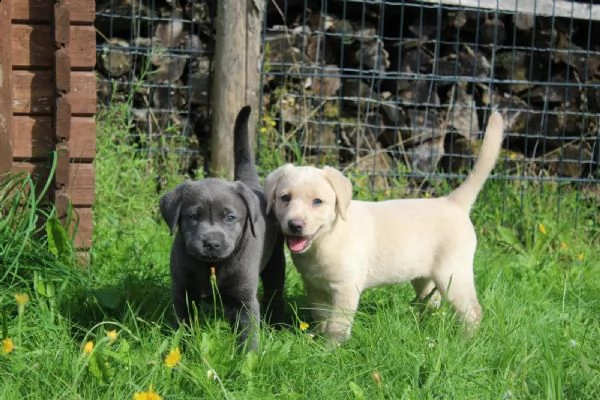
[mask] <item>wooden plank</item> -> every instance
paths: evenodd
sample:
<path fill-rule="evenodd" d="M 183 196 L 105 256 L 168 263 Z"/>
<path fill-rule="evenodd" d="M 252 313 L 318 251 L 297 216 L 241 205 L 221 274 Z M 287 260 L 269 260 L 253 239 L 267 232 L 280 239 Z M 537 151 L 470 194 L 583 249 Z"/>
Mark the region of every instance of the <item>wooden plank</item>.
<path fill-rule="evenodd" d="M 69 45 L 70 37 L 70 10 L 67 4 L 63 1 L 59 1 L 54 4 L 53 19 L 51 25 L 53 30 L 54 42 L 54 47 L 58 48 L 65 47 Z"/>
<path fill-rule="evenodd" d="M 74 239 L 75 248 L 81 249 L 84 248 L 88 249 L 92 246 L 93 226 L 93 212 L 91 207 L 76 207 L 74 210 L 77 220 L 77 231 L 75 234 L 75 241 Z"/>
<path fill-rule="evenodd" d="M 13 119 L 12 131 L 13 153 L 13 157 L 19 159 L 42 158 L 47 158 L 54 149 L 56 142 L 53 134 L 51 116 L 15 116 Z M 93 159 L 96 153 L 95 120 L 90 117 L 72 117 L 71 126 L 71 137 L 69 141 L 69 146 L 72 159 L 76 159 L 82 161 L 88 161 Z"/>
<path fill-rule="evenodd" d="M 72 203 L 76 206 L 89 206 L 93 205 L 95 198 L 95 171 L 94 164 L 90 163 L 70 163 L 70 183 L 66 193 L 70 195 Z"/>
<path fill-rule="evenodd" d="M 19 21 L 29 21 L 44 22 L 50 24 L 53 14 L 54 0 L 13 0 L 12 9 L 12 19 Z M 69 8 L 70 12 L 71 23 L 85 23 L 92 24 L 95 19 L 95 0 L 64 0 Z"/>
<path fill-rule="evenodd" d="M 7 172 L 11 169 L 12 165 L 11 131 L 12 117 L 12 110 L 11 104 L 12 100 L 11 81 L 11 73 L 12 69 L 11 62 L 11 52 L 10 48 L 11 38 L 10 26 L 11 16 L 10 12 L 11 8 L 8 2 L 0 2 L 0 174 Z"/>
<path fill-rule="evenodd" d="M 69 207 L 69 197 L 60 191 L 55 192 L 56 212 L 57 217 L 65 224 L 67 224 L 70 237 L 74 237 L 74 244 L 76 249 L 87 248 L 91 247 L 92 228 L 93 230 L 92 217 L 92 212 L 91 207 L 87 206 L 81 207 Z"/>
<path fill-rule="evenodd" d="M 13 162 L 13 168 L 12 168 L 14 172 L 26 172 L 32 175 L 33 180 L 37 183 L 41 183 L 47 179 L 50 167 L 48 161 L 40 162 L 14 161 Z"/>
<path fill-rule="evenodd" d="M 52 133 L 52 124 L 51 117 L 45 117 L 39 116 L 35 117 L 25 116 L 18 116 L 14 118 L 12 133 L 12 140 L 14 145 L 13 158 L 18 159 L 43 158 L 48 158 L 56 145 L 55 137 Z"/>
<path fill-rule="evenodd" d="M 93 163 L 70 163 L 70 182 L 66 192 L 70 196 L 72 204 L 76 207 L 80 206 L 87 207 L 92 205 L 95 197 L 95 171 Z M 38 182 L 36 187 L 41 188 L 48 178 L 50 171 L 50 162 L 48 160 L 35 162 L 13 162 L 13 171 L 24 171 L 33 174 L 34 181 Z"/>
<path fill-rule="evenodd" d="M 500 12 L 529 14 L 539 16 L 554 17 L 561 17 L 585 20 L 600 21 L 600 5 L 594 5 L 578 2 L 559 0 L 458 0 L 421 0 L 420 3 L 426 3 L 440 5 L 478 9 L 486 9 Z"/>
<path fill-rule="evenodd" d="M 19 70 L 13 72 L 13 113 L 30 114 L 50 114 L 52 110 L 52 105 L 54 101 L 55 90 L 51 71 L 27 71 Z M 96 109 L 96 76 L 94 72 L 89 71 L 73 71 L 71 74 L 71 91 L 67 96 L 72 106 L 72 114 L 94 115 Z"/>
<path fill-rule="evenodd" d="M 58 141 L 67 141 L 70 137 L 72 121 L 72 116 L 71 105 L 67 97 L 63 95 L 56 98 L 56 102 L 52 118 L 53 122 L 53 130 Z M 70 79 L 70 73 L 66 72 L 66 79 Z"/>
<path fill-rule="evenodd" d="M 66 186 L 70 183 L 70 157 L 68 145 L 65 143 L 58 143 L 56 149 L 56 159 L 54 175 L 54 181 L 56 189 Z"/>

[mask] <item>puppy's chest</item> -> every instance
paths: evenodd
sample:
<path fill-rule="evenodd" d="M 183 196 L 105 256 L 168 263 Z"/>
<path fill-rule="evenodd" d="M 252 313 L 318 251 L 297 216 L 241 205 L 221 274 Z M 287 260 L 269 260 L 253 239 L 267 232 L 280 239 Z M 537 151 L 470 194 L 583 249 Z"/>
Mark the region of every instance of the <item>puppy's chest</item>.
<path fill-rule="evenodd" d="M 200 268 L 193 275 L 193 286 L 196 288 L 197 292 L 201 299 L 209 298 L 215 294 L 215 289 L 221 292 L 228 293 L 233 288 L 235 288 L 235 282 L 236 278 L 234 273 L 226 268 L 217 266 Z"/>
<path fill-rule="evenodd" d="M 333 262 L 331 263 L 322 262 L 321 258 L 311 257 L 304 257 L 304 255 L 300 255 L 296 256 L 292 256 L 294 264 L 299 272 L 305 280 L 312 282 L 315 285 L 326 284 L 332 281 L 338 280 L 343 273 L 337 268 L 333 266 Z"/>
<path fill-rule="evenodd" d="M 188 289 L 194 291 L 200 299 L 204 299 L 210 297 L 213 293 L 210 277 L 210 270 L 207 266 L 207 268 L 199 268 L 191 272 L 188 276 L 188 282 L 186 285 Z"/>

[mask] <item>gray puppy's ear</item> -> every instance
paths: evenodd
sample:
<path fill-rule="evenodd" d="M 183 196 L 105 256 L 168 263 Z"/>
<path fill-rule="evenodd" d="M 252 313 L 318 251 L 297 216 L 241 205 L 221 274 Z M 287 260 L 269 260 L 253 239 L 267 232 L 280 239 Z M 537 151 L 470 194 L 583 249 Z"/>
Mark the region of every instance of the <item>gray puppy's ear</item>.
<path fill-rule="evenodd" d="M 342 219 L 346 221 L 346 212 L 352 198 L 353 189 L 350 180 L 343 175 L 340 171 L 335 168 L 329 167 L 324 167 L 323 170 L 326 178 L 332 187 L 336 195 L 336 205 L 337 211 Z"/>
<path fill-rule="evenodd" d="M 181 206 L 181 202 L 183 194 L 184 188 L 188 186 L 185 182 L 171 191 L 166 193 L 160 198 L 159 203 L 159 207 L 163 218 L 170 230 L 170 233 L 173 234 L 178 223 Z"/>
<path fill-rule="evenodd" d="M 234 183 L 235 189 L 240 196 L 246 208 L 247 214 L 247 219 L 249 223 L 252 234 L 256 239 L 255 224 L 258 220 L 260 213 L 260 206 L 258 198 L 254 194 L 243 182 L 237 181 Z"/>
<path fill-rule="evenodd" d="M 279 181 L 287 172 L 291 168 L 293 168 L 293 164 L 288 163 L 276 169 L 269 174 L 266 178 L 264 186 L 264 190 L 267 203 L 266 208 L 266 215 L 270 214 L 274 204 L 275 200 L 276 188 Z"/>

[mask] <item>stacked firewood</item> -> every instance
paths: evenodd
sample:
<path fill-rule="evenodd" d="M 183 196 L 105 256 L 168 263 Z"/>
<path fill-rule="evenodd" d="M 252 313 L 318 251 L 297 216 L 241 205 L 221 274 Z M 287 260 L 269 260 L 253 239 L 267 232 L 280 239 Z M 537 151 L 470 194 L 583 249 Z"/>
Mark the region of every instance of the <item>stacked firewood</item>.
<path fill-rule="evenodd" d="M 598 177 L 600 134 L 600 23 L 587 21 L 441 7 L 410 1 L 365 2 L 333 0 L 267 0 L 265 36 L 263 40 L 263 126 L 274 132 L 263 146 L 280 147 L 285 160 L 332 164 L 376 176 L 377 186 L 387 186 L 387 176 L 401 170 L 427 174 L 436 171 L 461 172 L 469 168 L 491 108 L 498 107 L 507 119 L 506 159 L 515 174 L 547 174 L 572 178 Z M 168 133 L 185 138 L 185 146 L 195 153 L 206 154 L 210 117 L 210 58 L 213 48 L 212 17 L 209 0 L 97 1 L 99 102 L 132 101 L 134 130 L 151 136 Z M 190 162 L 190 168 L 202 167 L 202 156 Z"/>
<path fill-rule="evenodd" d="M 96 4 L 97 12 L 96 22 L 98 47 L 97 55 L 98 99 L 100 106 L 126 104 L 131 110 L 131 137 L 139 140 L 140 145 L 147 146 L 159 145 L 159 150 L 167 151 L 167 146 L 183 150 L 182 167 L 193 175 L 195 170 L 204 166 L 207 146 L 206 142 L 210 132 L 210 64 L 213 50 L 212 19 L 208 1 L 163 0 L 147 1 L 116 0 L 98 0 Z"/>
<path fill-rule="evenodd" d="M 600 53 L 600 24 L 595 22 L 507 13 L 446 9 L 417 2 L 386 2 L 365 4 L 330 0 L 324 8 L 324 2 L 308 2 L 316 8 L 308 9 L 293 1 L 286 1 L 287 15 L 282 14 L 283 1 L 266 17 L 274 21 L 265 40 L 265 102 L 283 134 L 293 132 L 304 157 L 313 162 L 339 162 L 342 166 L 379 176 L 389 175 L 400 167 L 417 173 L 462 172 L 470 166 L 491 108 L 498 107 L 507 120 L 507 136 L 505 144 L 508 173 L 534 175 L 552 175 L 573 178 L 599 177 Z M 299 156 L 298 145 L 286 156 L 292 160 Z"/>

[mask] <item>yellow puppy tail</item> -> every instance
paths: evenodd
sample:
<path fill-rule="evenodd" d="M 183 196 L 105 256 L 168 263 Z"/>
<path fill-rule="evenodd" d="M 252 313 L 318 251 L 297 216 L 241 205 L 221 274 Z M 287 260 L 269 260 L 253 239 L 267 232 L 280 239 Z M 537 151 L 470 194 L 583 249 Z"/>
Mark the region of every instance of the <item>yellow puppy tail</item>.
<path fill-rule="evenodd" d="M 480 190 L 493 169 L 499 155 L 503 139 L 504 127 L 504 122 L 500 112 L 494 111 L 489 118 L 480 152 L 473 169 L 461 185 L 449 194 L 448 198 L 458 204 L 469 213 Z"/>

